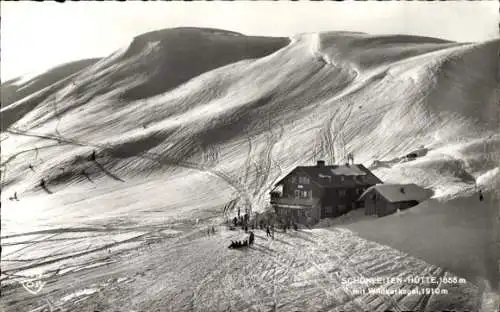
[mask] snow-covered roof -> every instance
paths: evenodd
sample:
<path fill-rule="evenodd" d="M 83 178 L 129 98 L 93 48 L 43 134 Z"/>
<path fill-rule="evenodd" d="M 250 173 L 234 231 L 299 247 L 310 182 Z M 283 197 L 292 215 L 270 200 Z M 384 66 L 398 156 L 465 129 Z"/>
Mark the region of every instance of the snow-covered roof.
<path fill-rule="evenodd" d="M 351 175 L 349 176 L 356 175 L 366 175 L 366 172 L 362 171 L 357 165 L 352 165 L 348 166 L 340 166 L 329 170 L 334 174 L 337 175 Z"/>
<path fill-rule="evenodd" d="M 366 190 L 360 197 L 360 199 L 364 198 L 367 194 L 373 190 L 375 190 L 388 201 L 392 203 L 416 200 L 416 201 L 420 202 L 427 199 L 431 197 L 430 191 L 424 189 L 417 185 L 412 183 L 413 184 L 378 184 L 371 187 Z"/>
<path fill-rule="evenodd" d="M 328 187 L 333 186 L 354 187 L 363 186 L 367 187 L 379 183 L 383 182 L 378 178 L 368 169 L 361 164 L 353 164 L 351 165 L 332 165 L 328 166 L 324 165 L 320 166 L 301 166 L 297 167 L 291 172 L 275 184 L 276 185 L 282 184 L 284 180 L 293 173 L 298 171 L 304 173 L 312 179 L 317 185 Z"/>

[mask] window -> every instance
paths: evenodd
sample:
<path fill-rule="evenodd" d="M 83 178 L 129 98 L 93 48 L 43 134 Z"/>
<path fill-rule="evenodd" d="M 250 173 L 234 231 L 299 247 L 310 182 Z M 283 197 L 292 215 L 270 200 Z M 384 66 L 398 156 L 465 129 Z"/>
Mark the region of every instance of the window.
<path fill-rule="evenodd" d="M 338 194 L 340 197 L 344 197 L 346 194 L 346 190 L 344 189 L 340 189 L 339 191 L 338 189 Z"/>
<path fill-rule="evenodd" d="M 293 176 L 290 177 L 290 182 L 292 183 L 296 183 L 297 181 L 297 177 L 293 175 Z"/>
<path fill-rule="evenodd" d="M 309 177 L 303 176 L 299 176 L 299 184 L 309 184 L 310 182 Z"/>
<path fill-rule="evenodd" d="M 311 194 L 311 192 L 310 191 L 296 190 L 295 191 L 295 198 L 309 198 Z"/>

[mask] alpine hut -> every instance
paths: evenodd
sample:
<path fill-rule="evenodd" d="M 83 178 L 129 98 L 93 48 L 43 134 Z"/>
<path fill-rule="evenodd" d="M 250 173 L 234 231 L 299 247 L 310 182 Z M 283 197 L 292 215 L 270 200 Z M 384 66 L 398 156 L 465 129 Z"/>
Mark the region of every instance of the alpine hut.
<path fill-rule="evenodd" d="M 299 166 L 294 169 L 281 180 L 275 184 L 270 194 L 271 198 L 270 202 L 275 211 L 278 218 L 299 223 L 314 223 L 323 218 L 336 217 L 353 209 L 363 207 L 363 202 L 358 200 L 359 196 L 370 187 L 382 182 L 369 170 L 361 164 L 331 165 L 325 165 L 325 161 L 318 161 L 315 166 Z"/>
<path fill-rule="evenodd" d="M 364 201 L 365 215 L 376 215 L 379 217 L 385 216 L 393 213 L 399 210 L 403 210 L 419 204 L 421 202 L 431 197 L 431 192 L 415 184 L 378 184 L 369 188 L 360 196 L 359 200 Z"/>

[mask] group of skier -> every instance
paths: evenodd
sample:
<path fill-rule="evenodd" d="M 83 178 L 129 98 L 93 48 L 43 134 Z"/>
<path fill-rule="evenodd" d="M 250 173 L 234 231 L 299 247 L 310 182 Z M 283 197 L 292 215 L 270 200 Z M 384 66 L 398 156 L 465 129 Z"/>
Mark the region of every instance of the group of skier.
<path fill-rule="evenodd" d="M 253 245 L 255 238 L 254 234 L 251 230 L 250 233 L 249 238 L 248 240 L 240 241 L 231 241 L 231 243 L 228 248 L 233 249 L 241 248 L 243 247 L 247 247 Z"/>
<path fill-rule="evenodd" d="M 234 227 L 239 226 L 246 232 L 244 233 L 249 233 L 249 237 L 247 240 L 241 241 L 231 241 L 231 243 L 228 248 L 238 248 L 247 247 L 253 245 L 255 238 L 255 234 L 251 231 L 249 232 L 248 224 L 249 222 L 249 215 L 247 214 L 241 215 L 239 210 L 237 218 L 236 215 L 232 220 L 232 224 L 231 229 L 234 229 Z"/>
<path fill-rule="evenodd" d="M 41 188 L 50 193 L 50 192 L 47 187 L 46 182 L 47 181 L 43 178 L 42 177 L 38 185 Z M 97 158 L 95 149 L 93 150 L 91 154 L 87 159 L 89 161 L 96 161 Z M 17 192 L 15 192 L 13 196 L 9 199 L 14 200 L 19 200 L 17 196 Z M 31 171 L 35 172 L 34 166 L 30 163 L 28 166 L 28 167 Z M 87 175 L 85 170 L 83 168 L 80 173 L 86 176 Z M 59 168 L 63 171 L 64 171 L 64 168 Z"/>

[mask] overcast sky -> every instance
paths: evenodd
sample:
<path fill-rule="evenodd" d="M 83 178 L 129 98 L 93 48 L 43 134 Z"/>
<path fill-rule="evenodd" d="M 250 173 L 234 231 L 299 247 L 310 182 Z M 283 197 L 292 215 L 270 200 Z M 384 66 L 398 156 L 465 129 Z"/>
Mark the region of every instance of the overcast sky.
<path fill-rule="evenodd" d="M 236 31 L 249 35 L 290 36 L 296 33 L 336 30 L 358 31 L 376 34 L 407 34 L 428 36 L 457 41 L 484 41 L 499 38 L 498 23 L 498 1 L 472 1 L 418 2 L 397 1 L 381 2 L 288 2 L 261 2 L 245 1 L 237 2 L 142 2 L 138 1 L 120 2 L 69 2 L 65 3 L 31 2 L 1 2 L 1 73 L 2 81 L 25 74 L 41 71 L 68 61 L 107 55 L 129 43 L 134 36 L 149 31 L 163 28 L 185 26 L 213 27 Z"/>

